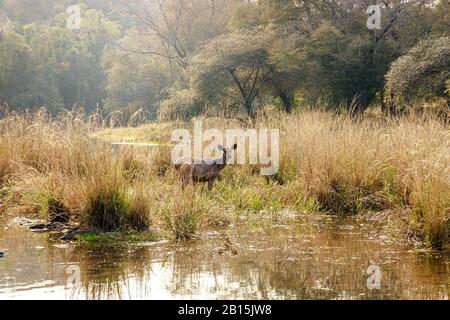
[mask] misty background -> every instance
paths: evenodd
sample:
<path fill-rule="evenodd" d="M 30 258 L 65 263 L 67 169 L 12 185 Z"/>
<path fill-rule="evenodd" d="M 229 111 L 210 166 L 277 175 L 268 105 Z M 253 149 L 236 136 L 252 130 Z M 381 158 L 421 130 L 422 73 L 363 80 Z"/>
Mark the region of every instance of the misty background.
<path fill-rule="evenodd" d="M 88 112 L 98 112 L 104 115 L 118 110 L 125 116 L 140 112 L 145 119 L 191 117 L 205 112 L 230 117 L 242 114 L 253 117 L 263 109 L 276 109 L 290 112 L 293 108 L 312 107 L 341 108 L 358 112 L 377 104 L 386 112 L 413 100 L 448 99 L 450 8 L 448 0 L 435 1 L 293 0 L 91 0 L 84 1 L 27 0 L 0 0 L 0 104 L 12 111 L 45 107 L 55 114 L 66 109 L 81 108 Z M 381 29 L 371 30 L 367 26 L 367 7 L 377 3 L 381 9 Z M 81 10 L 80 30 L 66 27 L 70 15 L 66 11 L 70 5 L 78 5 Z"/>

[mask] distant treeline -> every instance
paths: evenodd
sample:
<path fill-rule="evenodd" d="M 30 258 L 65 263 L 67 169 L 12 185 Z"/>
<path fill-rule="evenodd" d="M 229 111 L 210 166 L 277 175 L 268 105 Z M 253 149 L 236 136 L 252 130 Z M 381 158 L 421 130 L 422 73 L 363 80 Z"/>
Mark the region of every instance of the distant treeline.
<path fill-rule="evenodd" d="M 230 116 L 241 114 L 252 117 L 262 108 L 271 106 L 288 112 L 300 106 L 324 106 L 360 112 L 372 104 L 380 104 L 385 112 L 395 112 L 412 100 L 449 99 L 450 77 L 450 2 L 446 0 L 375 1 L 367 0 L 94 0 L 87 1 L 26 0 L 0 0 L 0 103 L 13 110 L 45 106 L 54 113 L 80 104 L 88 111 L 99 110 L 105 114 L 118 110 L 129 115 L 139 110 L 148 117 L 187 117 L 206 112 L 212 112 Z M 65 10 L 72 5 L 78 5 L 81 10 L 80 29 L 67 28 L 67 21 L 72 16 Z M 381 25 L 375 29 L 367 27 L 367 19 L 377 13 L 367 13 L 368 7 L 376 3 L 380 8 Z"/>

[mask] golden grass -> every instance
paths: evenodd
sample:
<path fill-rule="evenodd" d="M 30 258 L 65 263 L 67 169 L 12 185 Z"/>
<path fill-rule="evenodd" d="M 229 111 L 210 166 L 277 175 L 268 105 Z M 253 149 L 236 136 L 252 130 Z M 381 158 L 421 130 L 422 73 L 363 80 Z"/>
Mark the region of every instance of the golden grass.
<path fill-rule="evenodd" d="M 263 179 L 252 176 L 251 165 L 226 171 L 226 182 L 219 187 L 237 207 L 252 211 L 263 209 L 279 210 L 287 207 L 310 212 L 319 209 L 343 214 L 375 211 L 390 211 L 393 219 L 400 219 L 406 226 L 409 236 L 436 248 L 446 247 L 450 240 L 450 131 L 446 122 L 428 113 L 409 115 L 394 119 L 368 117 L 357 119 L 325 112 L 304 111 L 290 116 L 276 114 L 269 118 L 258 119 L 257 128 L 279 128 L 281 133 L 281 169 L 275 180 L 284 182 L 282 186 L 276 184 L 266 185 Z M 221 129 L 239 127 L 238 123 L 221 119 L 208 119 L 204 128 L 215 127 Z"/>
<path fill-rule="evenodd" d="M 167 205 L 163 207 L 163 212 L 166 224 L 177 240 L 187 240 L 195 238 L 197 232 L 202 226 L 212 208 L 207 205 L 205 201 L 200 198 L 198 194 L 196 194 L 194 190 L 187 189 L 181 192 L 177 192 Z"/>
<path fill-rule="evenodd" d="M 163 144 L 170 140 L 171 135 L 171 131 L 179 126 L 182 122 L 168 122 L 164 123 L 149 123 L 136 127 L 103 128 L 91 134 L 95 138 L 109 142 L 134 142 L 154 144 Z"/>
<path fill-rule="evenodd" d="M 163 228 L 179 239 L 189 239 L 206 226 L 227 224 L 230 210 L 236 213 L 287 209 L 310 212 L 325 210 L 336 213 L 353 213 L 389 210 L 393 219 L 400 219 L 405 225 L 409 235 L 435 248 L 448 247 L 450 228 L 450 135 L 447 124 L 432 116 L 408 116 L 397 119 L 373 118 L 354 119 L 325 112 L 304 111 L 290 116 L 275 114 L 270 118 L 260 118 L 254 126 L 261 128 L 279 128 L 281 133 L 281 169 L 275 180 L 284 183 L 268 182 L 255 174 L 254 166 L 240 166 L 228 167 L 212 192 L 196 190 L 181 192 L 179 182 L 170 165 L 170 147 L 146 148 L 122 148 L 118 150 L 103 140 L 91 137 L 133 137 L 140 141 L 156 141 L 168 145 L 171 129 L 179 127 L 192 128 L 192 123 L 168 123 L 144 125 L 137 128 L 98 129 L 98 120 L 73 112 L 52 119 L 43 109 L 34 113 L 8 114 L 0 120 L 0 211 L 15 214 L 38 214 L 50 220 L 65 216 L 84 225 L 107 231 L 134 229 L 143 230 L 153 227 Z M 237 121 L 214 118 L 205 118 L 204 128 L 213 127 L 220 129 L 241 127 L 246 125 Z"/>
<path fill-rule="evenodd" d="M 367 120 L 357 121 L 344 117 L 335 117 L 326 113 L 307 113 L 287 120 L 284 124 L 283 153 L 291 158 L 290 165 L 296 169 L 298 179 L 302 181 L 307 193 L 316 199 L 323 207 L 334 211 L 355 212 L 363 210 L 373 210 L 394 209 L 402 211 L 408 218 L 415 217 L 415 222 L 419 225 L 417 234 L 436 248 L 449 242 L 450 196 L 450 132 L 447 125 L 434 118 L 411 116 L 394 120 Z"/>

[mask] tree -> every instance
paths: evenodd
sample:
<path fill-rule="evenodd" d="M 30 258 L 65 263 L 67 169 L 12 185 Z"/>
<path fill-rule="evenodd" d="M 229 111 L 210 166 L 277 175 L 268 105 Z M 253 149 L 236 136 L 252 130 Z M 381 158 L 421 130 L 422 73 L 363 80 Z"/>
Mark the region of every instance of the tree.
<path fill-rule="evenodd" d="M 270 40 L 266 45 L 269 52 L 268 67 L 270 71 L 267 83 L 267 89 L 273 95 L 279 97 L 284 107 L 285 112 L 290 113 L 294 107 L 295 93 L 305 82 L 306 70 L 306 63 L 303 52 L 305 40 L 305 36 L 303 32 L 289 23 L 281 25 L 270 25 L 263 31 L 267 38 L 270 34 Z"/>
<path fill-rule="evenodd" d="M 265 46 L 267 39 L 264 33 L 255 30 L 235 32 L 217 37 L 207 43 L 202 47 L 197 55 L 193 57 L 188 73 L 191 75 L 191 84 L 210 101 L 218 101 L 219 96 L 226 96 L 232 99 L 238 98 L 238 102 L 245 107 L 246 112 L 250 118 L 254 118 L 256 114 L 253 107 L 253 103 L 263 87 L 267 83 L 270 70 L 268 63 L 268 52 Z"/>
<path fill-rule="evenodd" d="M 52 6 L 54 1 L 50 0 L 42 0 L 38 1 L 32 0 L 3 0 L 0 4 L 2 9 L 4 10 L 9 18 L 13 20 L 21 23 L 26 24 L 51 18 L 53 14 L 52 10 Z"/>
<path fill-rule="evenodd" d="M 202 41 L 209 39 L 221 33 L 226 27 L 225 13 L 227 0 L 134 0 L 130 2 L 128 11 L 135 19 L 137 28 L 131 30 L 140 40 L 135 46 L 122 47 L 123 51 L 165 58 L 170 68 L 171 77 L 174 82 L 185 71 L 189 58 Z"/>
<path fill-rule="evenodd" d="M 159 115 L 161 119 L 167 120 L 170 119 L 188 119 L 198 115 L 204 112 L 204 103 L 199 95 L 195 90 L 191 89 L 180 89 L 172 88 L 166 91 L 167 98 L 160 102 Z"/>
<path fill-rule="evenodd" d="M 375 99 L 377 94 L 383 87 L 383 77 L 389 65 L 394 48 L 388 43 L 382 43 L 375 45 L 370 39 L 361 37 L 356 39 L 348 36 L 329 23 L 325 23 L 313 32 L 310 39 L 306 42 L 304 52 L 307 65 L 307 81 L 305 85 L 306 92 L 313 97 L 327 97 L 331 104 L 338 105 L 342 103 L 349 107 L 356 101 L 359 108 L 352 111 L 361 111 Z M 376 45 L 376 54 L 373 53 Z"/>
<path fill-rule="evenodd" d="M 103 59 L 103 68 L 105 69 L 107 76 L 105 87 L 107 94 L 105 104 L 105 109 L 110 112 L 121 109 L 128 108 L 131 113 L 141 108 L 154 118 L 157 113 L 157 106 L 160 99 L 161 90 L 171 85 L 169 73 L 165 61 L 160 58 L 136 54 L 128 54 L 123 52 L 119 49 L 111 49 L 105 55 Z M 123 39 L 132 41 L 134 39 Z"/>
<path fill-rule="evenodd" d="M 27 44 L 24 36 L 13 32 L 5 32 L 2 36 L 0 43 L 0 104 L 7 103 L 10 107 L 25 106 L 40 106 L 45 105 L 62 107 L 62 100 L 57 88 L 54 84 L 54 73 L 51 68 L 44 68 L 44 66 L 36 63 L 33 49 Z"/>
<path fill-rule="evenodd" d="M 352 101 L 358 101 L 356 111 L 361 111 L 376 99 L 383 95 L 384 77 L 390 63 L 394 60 L 405 50 L 409 48 L 421 38 L 426 36 L 433 28 L 437 30 L 441 27 L 433 27 L 433 15 L 441 11 L 443 1 L 434 8 L 436 1 L 429 0 L 391 1 L 377 1 L 382 11 L 382 24 L 380 30 L 369 30 L 366 25 L 367 18 L 366 9 L 375 1 L 363 0 L 350 0 L 346 1 L 334 0 L 267 0 L 265 12 L 266 24 L 273 21 L 284 26 L 295 25 L 301 40 L 296 43 L 301 56 L 290 55 L 290 59 L 308 66 L 310 72 L 303 76 L 303 93 L 312 98 L 326 96 L 333 105 L 344 103 L 349 107 Z M 283 64 L 284 57 L 278 60 Z M 303 54 L 308 59 L 301 59 Z"/>
<path fill-rule="evenodd" d="M 82 30 L 69 30 L 65 27 L 67 6 L 75 3 L 71 0 L 46 0 L 35 2 L 28 0 L 0 0 L 0 100 L 18 108 L 44 105 L 55 111 L 79 103 L 91 110 L 105 103 L 108 110 L 127 108 L 131 111 L 142 108 L 154 115 L 159 104 L 166 110 L 202 110 L 206 108 L 235 108 L 239 105 L 253 118 L 259 106 L 274 97 L 278 97 L 287 113 L 295 107 L 295 94 L 301 95 L 306 101 L 327 100 L 333 108 L 343 104 L 357 112 L 376 102 L 384 102 L 385 78 L 389 65 L 422 39 L 450 34 L 448 14 L 450 7 L 448 0 L 345 0 L 87 0 L 82 5 Z M 381 6 L 382 19 L 381 30 L 371 30 L 366 26 L 368 6 L 376 3 Z M 428 81 L 433 80 L 430 90 L 437 90 L 442 94 L 442 84 L 434 74 Z M 417 94 L 430 96 L 434 94 L 421 88 Z M 181 109 L 174 106 L 187 97 Z M 160 103 L 166 95 L 169 101 Z"/>
<path fill-rule="evenodd" d="M 119 35 L 119 30 L 117 25 L 106 20 L 101 12 L 93 10 L 87 10 L 84 6 L 83 15 L 83 22 L 81 30 L 70 30 L 66 28 L 66 13 L 56 16 L 51 25 L 40 25 L 34 24 L 24 25 L 18 28 L 18 32 L 6 32 L 3 39 L 0 43 L 2 50 L 0 54 L 0 68 L 4 69 L 0 76 L 0 97 L 2 101 L 15 108 L 28 108 L 45 106 L 55 112 L 64 107 L 70 108 L 76 103 L 84 104 L 88 111 L 93 109 L 102 102 L 105 96 L 104 84 L 106 76 L 102 68 L 101 61 L 104 48 Z"/>
<path fill-rule="evenodd" d="M 389 71 L 386 75 L 386 96 L 389 101 L 391 111 L 395 112 L 399 108 L 400 102 L 408 101 L 420 94 L 425 95 L 430 93 L 434 96 L 445 96 L 447 88 L 446 82 L 450 80 L 450 37 L 445 36 L 435 39 L 428 39 L 422 41 L 397 60 L 392 64 Z"/>

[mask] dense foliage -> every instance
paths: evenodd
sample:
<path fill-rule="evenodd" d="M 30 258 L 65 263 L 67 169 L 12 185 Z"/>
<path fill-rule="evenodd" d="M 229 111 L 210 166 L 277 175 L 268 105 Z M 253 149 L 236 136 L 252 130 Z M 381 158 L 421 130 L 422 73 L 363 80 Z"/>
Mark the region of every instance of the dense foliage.
<path fill-rule="evenodd" d="M 1 0 L 0 6 L 0 102 L 13 110 L 45 106 L 54 112 L 80 104 L 88 111 L 98 109 L 105 113 L 118 110 L 132 115 L 138 109 L 153 117 L 187 117 L 209 110 L 242 112 L 252 117 L 269 102 L 289 112 L 294 108 L 320 101 L 332 108 L 345 107 L 357 112 L 374 103 L 392 102 L 391 107 L 399 106 L 392 100 L 407 101 L 412 98 L 431 99 L 448 94 L 448 43 L 450 2 L 446 0 L 379 1 L 382 16 L 381 29 L 371 30 L 365 25 L 369 15 L 365 11 L 375 1 L 363 0 L 163 0 L 80 0 L 81 30 L 71 30 L 66 27 L 67 7 L 77 2 L 67 0 Z M 424 89 L 412 90 L 418 76 L 423 83 L 433 84 Z M 441 69 L 439 74 L 430 70 Z"/>
<path fill-rule="evenodd" d="M 418 95 L 438 95 L 445 96 L 446 92 L 446 82 L 450 77 L 450 37 L 445 37 L 427 40 L 421 42 L 392 64 L 390 69 L 386 77 L 386 92 L 392 105 L 399 104 L 400 100 L 410 99 Z"/>

